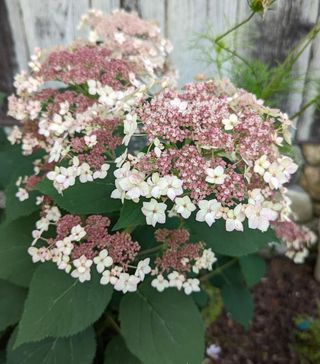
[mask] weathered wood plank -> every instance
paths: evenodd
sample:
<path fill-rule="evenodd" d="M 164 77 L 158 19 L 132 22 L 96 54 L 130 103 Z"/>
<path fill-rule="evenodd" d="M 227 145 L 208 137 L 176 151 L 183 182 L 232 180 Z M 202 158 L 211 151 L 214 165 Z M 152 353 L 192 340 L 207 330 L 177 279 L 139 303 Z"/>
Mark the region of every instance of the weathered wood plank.
<path fill-rule="evenodd" d="M 197 32 L 202 32 L 205 30 L 207 21 L 207 0 L 170 0 L 168 3 L 166 15 L 167 32 L 166 36 L 170 39 L 174 47 L 171 57 L 173 64 L 179 71 L 179 83 L 183 84 L 187 82 L 192 81 L 193 77 L 199 73 L 203 73 L 203 65 L 197 61 L 199 54 L 197 49 L 191 48 L 191 40 L 195 37 Z"/>
<path fill-rule="evenodd" d="M 27 67 L 29 56 L 29 52 L 27 36 L 24 24 L 22 17 L 22 11 L 20 3 L 20 0 L 6 0 L 6 4 L 8 11 L 8 16 L 10 23 L 13 40 L 15 51 L 15 55 L 18 69 L 26 69 Z"/>
<path fill-rule="evenodd" d="M 141 12 L 140 9 L 140 5 L 139 0 L 120 0 L 120 7 L 125 10 L 128 11 L 136 11 L 140 16 Z"/>
<path fill-rule="evenodd" d="M 4 94 L 4 96 L 8 96 L 13 90 L 12 82 L 15 70 L 16 70 L 16 63 L 14 46 L 11 32 L 11 28 L 9 22 L 7 10 L 6 3 L 0 0 L 0 54 L 1 58 L 0 77 L 0 92 Z M 6 115 L 6 103 L 2 101 L 2 96 L 1 94 L 0 115 L 0 125 L 7 124 L 9 120 Z"/>
<path fill-rule="evenodd" d="M 311 142 L 316 143 L 320 143 L 320 112 L 316 109 L 315 105 L 312 105 L 301 115 L 298 121 L 296 136 L 296 140 L 300 143 Z M 320 35 L 314 41 L 311 47 L 310 54 L 308 61 L 308 69 L 306 78 L 305 83 L 304 92 L 302 96 L 302 106 L 308 102 L 312 99 L 319 94 L 319 84 L 314 83 L 314 80 L 320 80 L 319 58 L 320 60 Z M 318 21 L 320 21 L 320 9 L 319 7 L 318 17 Z"/>
<path fill-rule="evenodd" d="M 166 5 L 167 1 L 165 0 L 152 1 L 148 0 L 140 0 L 139 2 L 139 6 L 142 18 L 147 19 L 156 20 L 160 27 L 162 34 L 167 35 L 165 34 L 166 30 Z"/>
<path fill-rule="evenodd" d="M 117 9 L 120 7 L 120 0 L 89 0 L 89 7 L 92 8 L 102 10 L 103 12 L 110 13 L 112 10 Z"/>

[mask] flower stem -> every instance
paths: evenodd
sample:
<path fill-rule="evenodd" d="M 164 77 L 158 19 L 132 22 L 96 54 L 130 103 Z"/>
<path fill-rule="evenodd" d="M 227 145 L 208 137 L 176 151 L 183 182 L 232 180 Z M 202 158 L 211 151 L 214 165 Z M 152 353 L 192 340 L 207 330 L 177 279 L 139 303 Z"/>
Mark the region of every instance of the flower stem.
<path fill-rule="evenodd" d="M 226 263 L 222 265 L 216 269 L 211 272 L 208 273 L 200 277 L 200 281 L 202 282 L 207 280 L 214 276 L 221 274 L 223 271 L 231 266 L 239 260 L 239 258 L 233 258 Z"/>
<path fill-rule="evenodd" d="M 253 12 L 252 12 L 249 17 L 244 20 L 241 22 L 237 24 L 233 27 L 224 33 L 218 36 L 215 40 L 216 44 L 228 35 L 244 25 L 245 24 L 249 22 L 253 17 L 255 13 Z"/>
<path fill-rule="evenodd" d="M 137 255 L 139 256 L 144 255 L 156 252 L 162 248 L 162 245 L 160 245 L 155 247 L 147 249 L 146 249 L 142 251 Z"/>
<path fill-rule="evenodd" d="M 319 96 L 317 96 L 315 97 L 305 104 L 294 114 L 289 118 L 292 120 L 298 117 L 302 114 L 303 114 L 306 109 L 308 109 L 308 108 L 319 100 Z"/>
<path fill-rule="evenodd" d="M 121 330 L 119 326 L 114 319 L 109 313 L 106 317 L 107 319 L 107 320 L 115 330 L 118 334 L 121 334 Z"/>

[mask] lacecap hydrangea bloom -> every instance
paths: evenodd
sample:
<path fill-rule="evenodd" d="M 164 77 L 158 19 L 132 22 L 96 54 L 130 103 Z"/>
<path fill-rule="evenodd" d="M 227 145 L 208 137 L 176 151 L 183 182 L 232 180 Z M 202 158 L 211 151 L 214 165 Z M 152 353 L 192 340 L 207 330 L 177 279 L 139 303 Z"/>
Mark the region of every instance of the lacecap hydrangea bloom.
<path fill-rule="evenodd" d="M 140 244 L 136 241 L 126 232 L 119 232 L 111 233 L 109 218 L 101 215 L 92 215 L 85 217 L 69 214 L 62 215 L 59 208 L 45 201 L 41 209 L 41 217 L 36 223 L 36 227 L 33 231 L 33 241 L 28 250 L 34 263 L 51 261 L 56 264 L 57 268 L 64 271 L 81 282 L 91 281 L 93 268 L 100 276 L 100 283 L 103 285 L 112 284 L 115 290 L 125 293 L 136 291 L 138 286 L 147 276 L 151 276 L 151 285 L 160 292 L 169 287 L 174 287 L 179 290 L 183 290 L 187 295 L 200 290 L 200 282 L 196 275 L 205 270 L 211 270 L 216 258 L 211 249 L 205 249 L 204 243 L 198 242 L 194 243 L 189 241 L 189 232 L 184 229 L 157 229 L 154 234 L 158 252 L 156 257 L 151 260 L 145 252 L 141 250 Z M 55 233 L 51 234 L 53 228 Z"/>
<path fill-rule="evenodd" d="M 116 179 L 116 188 L 112 194 L 113 198 L 132 200 L 137 203 L 142 201 L 142 210 L 148 224 L 164 223 L 167 216 L 178 215 L 187 220 L 193 216 L 196 220 L 212 226 L 217 219 L 224 219 L 226 231 L 243 231 L 246 219 L 250 228 L 265 231 L 269 228 L 271 222 L 286 219 L 290 213 L 288 200 L 285 196 L 284 184 L 290 180 L 290 176 L 297 171 L 297 166 L 290 157 L 282 153 L 283 147 L 290 143 L 289 131 L 290 123 L 287 116 L 279 111 L 267 107 L 253 95 L 228 83 L 209 81 L 208 82 L 189 84 L 181 91 L 166 89 L 131 112 L 138 121 L 140 132 L 147 136 L 148 146 L 145 151 L 134 156 L 128 155 L 121 166 L 114 172 Z"/>
<path fill-rule="evenodd" d="M 20 127 L 15 127 L 9 137 L 12 144 L 20 143 L 24 155 L 33 155 L 41 149 L 42 153 L 34 162 L 34 175 L 20 177 L 17 182 L 17 197 L 23 202 L 40 181 L 47 179 L 60 194 L 77 183 L 88 183 L 98 180 L 114 184 L 114 191 L 105 199 L 131 200 L 139 205 L 147 225 L 154 227 L 152 252 L 143 249 L 144 242 L 137 240 L 129 225 L 127 230 L 114 232 L 114 216 L 69 214 L 58 207 L 52 199 L 45 195 L 37 197 L 40 212 L 29 251 L 34 263 L 52 261 L 60 269 L 82 282 L 91 280 L 93 270 L 98 272 L 102 286 L 111 284 L 115 290 L 125 293 L 135 291 L 140 283 L 148 276 L 153 287 L 159 291 L 172 287 L 189 294 L 200 290 L 200 277 L 203 271 L 211 271 L 217 259 L 213 251 L 202 241 L 191 238 L 184 221 L 190 219 L 212 226 L 219 219 L 224 220 L 226 232 L 243 231 L 246 227 L 264 232 L 272 226 L 288 248 L 287 255 L 299 262 L 306 256 L 306 246 L 311 242 L 308 230 L 300 229 L 290 221 L 290 204 L 285 195 L 285 185 L 298 168 L 292 159 L 283 153 L 290 141 L 289 130 L 290 122 L 285 114 L 265 106 L 251 94 L 225 81 L 211 81 L 186 85 L 180 92 L 168 84 L 166 79 L 170 74 L 166 59 L 170 45 L 162 38 L 156 25 L 121 11 L 106 16 L 93 10 L 82 19 L 82 23 L 91 29 L 89 41 L 77 41 L 65 47 L 59 47 L 49 52 L 36 51 L 30 62 L 30 75 L 23 71 L 15 79 L 16 95 L 9 97 L 9 114 L 22 122 Z M 127 152 L 132 137 L 143 137 L 148 143 L 142 150 L 133 154 Z M 165 224 L 170 217 L 179 217 L 180 227 L 168 229 Z M 155 84 L 160 85 L 161 91 L 153 95 L 151 88 Z M 292 233 L 285 231 L 288 226 Z"/>
<path fill-rule="evenodd" d="M 59 193 L 71 186 L 78 180 L 83 183 L 106 178 L 110 165 L 110 161 L 114 161 L 116 149 L 122 142 L 126 143 L 136 129 L 136 119 L 127 113 L 143 99 L 149 96 L 149 89 L 159 81 L 157 74 L 165 74 L 166 41 L 161 38 L 156 26 L 152 23 L 139 19 L 136 15 L 132 15 L 116 11 L 113 15 L 101 16 L 101 28 L 109 27 L 113 33 L 115 28 L 123 30 L 124 34 L 137 38 L 132 47 L 126 47 L 132 40 L 123 43 L 116 39 L 110 40 L 106 34 L 105 42 L 93 43 L 81 40 L 66 46 L 62 46 L 48 52 L 37 49 L 30 62 L 30 75 L 25 70 L 15 77 L 16 95 L 9 96 L 9 115 L 22 122 L 20 127 L 14 127 L 9 139 L 12 144 L 21 143 L 23 154 L 30 155 L 41 149 L 46 155 L 34 162 L 34 176 L 23 176 L 19 179 L 17 197 L 22 201 L 28 198 L 29 192 L 34 185 L 46 177 L 51 180 Z M 162 62 L 154 64 L 154 49 L 162 48 L 156 43 L 163 43 Z M 152 72 L 147 68 L 144 64 L 149 64 Z M 88 20 L 93 18 L 90 12 Z M 123 128 L 123 119 L 127 122 Z M 148 23 L 152 26 L 150 31 Z"/>
<path fill-rule="evenodd" d="M 156 22 L 142 19 L 134 12 L 129 13 L 123 10 L 116 9 L 110 14 L 105 14 L 98 10 L 92 9 L 82 17 L 79 27 L 89 30 L 88 39 L 93 43 L 101 42 L 106 44 L 113 50 L 113 54 L 118 58 L 128 59 L 139 65 L 153 78 L 162 78 L 162 82 L 174 83 L 176 76 L 176 72 L 170 65 L 168 61 L 168 56 L 173 48 L 170 41 L 161 36 L 160 29 Z"/>

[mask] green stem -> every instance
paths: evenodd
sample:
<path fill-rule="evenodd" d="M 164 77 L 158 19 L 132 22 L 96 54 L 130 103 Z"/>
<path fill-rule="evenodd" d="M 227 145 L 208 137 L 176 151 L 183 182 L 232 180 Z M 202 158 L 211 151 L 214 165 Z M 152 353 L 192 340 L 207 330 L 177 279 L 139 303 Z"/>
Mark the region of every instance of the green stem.
<path fill-rule="evenodd" d="M 213 271 L 206 274 L 200 277 L 200 281 L 202 282 L 205 281 L 214 276 L 221 274 L 223 271 L 231 266 L 239 260 L 239 258 L 233 258 L 226 263 L 219 267 Z"/>
<path fill-rule="evenodd" d="M 247 18 L 230 29 L 216 38 L 215 41 L 217 43 L 223 39 L 225 37 L 239 28 L 250 21 L 253 17 L 255 13 L 253 11 L 248 18 Z"/>
<path fill-rule="evenodd" d="M 233 50 L 229 48 L 222 43 L 221 44 L 221 40 L 247 23 L 254 17 L 255 13 L 256 12 L 252 12 L 249 16 L 248 18 L 237 24 L 226 32 L 215 38 L 213 40 L 216 46 L 218 46 L 223 50 L 227 52 L 233 56 L 237 58 L 249 68 L 254 76 L 257 82 L 258 84 L 259 82 L 259 78 L 253 66 L 243 57 L 236 52 L 236 50 Z"/>
<path fill-rule="evenodd" d="M 162 248 L 162 245 L 160 245 L 152 248 L 146 249 L 142 251 L 137 255 L 138 257 L 142 255 L 145 255 L 156 252 Z"/>
<path fill-rule="evenodd" d="M 292 120 L 298 117 L 302 114 L 303 114 L 306 109 L 308 109 L 308 108 L 319 100 L 319 96 L 317 96 L 315 97 L 305 104 L 294 114 L 289 118 Z"/>
<path fill-rule="evenodd" d="M 121 330 L 119 326 L 114 319 L 109 313 L 106 317 L 107 319 L 107 320 L 115 330 L 118 334 L 121 334 Z"/>
<path fill-rule="evenodd" d="M 278 84 L 292 69 L 292 68 L 301 55 L 314 39 L 320 31 L 320 23 L 317 23 L 311 30 L 289 53 L 282 64 L 278 67 L 283 71 L 279 72 L 272 77 L 270 81 L 261 93 L 261 99 L 267 99 L 273 94 L 274 84 Z"/>

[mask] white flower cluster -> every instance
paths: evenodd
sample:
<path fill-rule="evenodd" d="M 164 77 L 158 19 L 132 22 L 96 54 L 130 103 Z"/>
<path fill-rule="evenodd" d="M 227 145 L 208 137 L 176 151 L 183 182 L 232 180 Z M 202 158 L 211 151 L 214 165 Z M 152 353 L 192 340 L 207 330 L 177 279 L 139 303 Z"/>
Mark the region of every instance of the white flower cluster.
<path fill-rule="evenodd" d="M 28 252 L 31 256 L 34 263 L 39 262 L 51 261 L 57 265 L 58 269 L 63 270 L 67 273 L 70 273 L 72 277 L 79 279 L 80 282 L 91 281 L 91 272 L 92 266 L 95 266 L 97 271 L 101 276 L 100 283 L 103 285 L 112 284 L 116 290 L 124 292 L 123 293 L 136 291 L 137 285 L 145 279 L 145 276 L 151 272 L 150 261 L 150 257 L 139 261 L 133 275 L 123 271 L 122 267 L 113 264 L 113 260 L 109 255 L 107 249 L 101 250 L 97 256 L 90 260 L 84 255 L 72 260 L 71 255 L 75 245 L 81 241 L 86 235 L 85 229 L 79 225 L 74 226 L 71 230 L 70 235 L 65 237 L 61 240 L 57 240 L 53 246 L 43 247 L 38 248 L 35 246 L 39 240 L 47 240 L 41 235 L 48 230 L 51 224 L 55 224 L 61 217 L 61 213 L 57 207 L 48 207 L 45 211 L 44 216 L 36 222 L 36 229 L 31 233 L 34 239 L 31 246 L 29 247 Z"/>
<path fill-rule="evenodd" d="M 174 202 L 173 209 L 168 212 L 169 216 L 179 215 L 186 219 L 190 218 L 191 214 L 198 209 L 195 217 L 196 221 L 206 222 L 209 227 L 217 220 L 221 218 L 225 220 L 226 231 L 243 231 L 243 224 L 246 218 L 250 229 L 258 229 L 263 232 L 268 230 L 270 223 L 289 210 L 289 201 L 282 196 L 277 203 L 272 202 L 264 195 L 265 191 L 261 189 L 256 189 L 249 191 L 248 204 L 238 204 L 233 208 L 225 207 L 215 199 L 198 201 L 197 205 L 192 202 L 189 196 L 180 197 L 184 193 L 182 180 L 173 175 L 160 176 L 159 173 L 153 173 L 150 177 L 131 166 L 144 156 L 142 152 L 136 157 L 125 154 L 119 159 L 118 168 L 114 173 L 116 178 L 115 183 L 116 188 L 112 193 L 111 197 L 117 199 L 128 199 L 138 203 L 141 198 L 151 199 L 147 202 L 143 202 L 142 212 L 146 217 L 146 224 L 154 226 L 158 223 L 162 224 L 166 222 L 167 199 Z M 290 175 L 298 169 L 289 157 L 282 157 L 279 161 L 278 167 L 279 175 L 270 177 L 270 169 L 266 170 L 264 174 L 270 183 L 270 191 L 279 188 L 284 195 L 285 191 L 282 185 L 290 180 Z M 226 176 L 223 167 L 219 166 L 213 169 L 208 167 L 206 181 L 217 185 L 223 184 Z M 266 166 L 266 160 L 262 158 L 260 164 Z M 125 157 L 132 161 L 124 162 Z"/>
<path fill-rule="evenodd" d="M 176 271 L 169 273 L 165 279 L 164 274 L 159 274 L 158 275 L 156 271 L 152 274 L 157 276 L 152 280 L 151 285 L 155 288 L 160 292 L 162 292 L 167 288 L 173 287 L 179 290 L 183 290 L 185 294 L 189 295 L 193 292 L 200 292 L 200 283 L 199 279 L 195 278 L 187 278 L 182 274 Z M 194 273 L 198 274 L 200 270 L 205 269 L 211 271 L 213 265 L 217 260 L 215 255 L 211 249 L 204 249 L 202 256 L 195 260 L 195 264 L 193 265 L 192 269 Z"/>
<path fill-rule="evenodd" d="M 292 174 L 296 172 L 298 168 L 297 164 L 294 163 L 291 158 L 284 156 L 280 158 L 275 162 L 270 163 L 265 155 L 263 155 L 256 161 L 254 167 L 254 171 L 263 177 L 264 181 L 269 184 L 269 185 L 272 190 L 276 190 L 278 189 L 290 180 Z"/>
<path fill-rule="evenodd" d="M 99 274 L 101 274 L 100 285 L 112 284 L 115 290 L 124 292 L 123 293 L 136 291 L 138 284 L 142 282 L 147 274 L 151 273 L 150 258 L 139 261 L 134 274 L 125 273 L 122 267 L 113 264 L 113 260 L 108 254 L 108 249 L 101 250 L 97 256 L 92 259 L 88 259 L 84 254 L 77 259 L 71 260 L 71 254 L 75 243 L 79 242 L 86 234 L 85 230 L 79 225 L 72 228 L 70 236 L 66 237 L 62 240 L 55 241 L 55 247 L 48 248 L 44 247 L 37 248 L 33 245 L 28 249 L 28 253 L 32 256 L 33 263 L 40 262 L 51 261 L 57 265 L 58 269 L 63 270 L 67 273 L 70 273 L 73 278 L 79 279 L 80 282 L 91 281 L 91 270 L 94 265 Z M 43 228 L 44 220 L 38 226 L 43 229 L 33 231 L 33 236 L 35 237 L 34 244 L 40 239 L 42 232 L 47 230 Z"/>
<path fill-rule="evenodd" d="M 72 161 L 72 165 L 68 167 L 60 167 L 56 166 L 55 169 L 47 174 L 47 178 L 52 181 L 53 181 L 53 185 L 60 194 L 62 191 L 75 184 L 77 176 L 79 180 L 82 183 L 91 182 L 96 179 L 104 179 L 107 175 L 110 165 L 106 163 L 102 165 L 100 170 L 93 172 L 90 167 L 88 163 L 80 163 L 78 157 L 73 157 Z"/>
<path fill-rule="evenodd" d="M 200 282 L 198 278 L 188 278 L 186 275 L 174 270 L 165 275 L 156 267 L 153 270 L 150 265 L 150 258 L 141 259 L 135 264 L 128 265 L 130 270 L 134 269 L 133 273 L 124 270 L 122 266 L 115 264 L 107 249 L 102 249 L 97 255 L 90 259 L 84 253 L 76 259 L 72 257 L 72 253 L 76 245 L 80 247 L 87 234 L 85 229 L 79 224 L 72 227 L 69 234 L 60 239 L 53 240 L 51 241 L 43 237 L 43 233 L 48 231 L 51 225 L 55 226 L 61 217 L 59 209 L 55 206 L 51 207 L 45 207 L 43 216 L 36 223 L 36 229 L 32 231 L 33 241 L 27 252 L 31 255 L 33 263 L 51 261 L 56 264 L 58 269 L 64 271 L 81 282 L 90 281 L 92 277 L 92 270 L 94 266 L 96 270 L 101 276 L 99 284 L 104 285 L 111 284 L 115 290 L 123 292 L 123 293 L 136 291 L 139 284 L 144 281 L 145 277 L 150 274 L 153 278 L 150 284 L 160 292 L 167 288 L 172 287 L 183 291 L 188 295 L 194 292 L 200 291 Z M 211 248 L 202 250 L 202 255 L 198 257 L 194 260 L 190 269 L 193 274 L 199 274 L 201 270 L 207 270 L 211 271 L 213 266 L 217 259 Z M 43 241 L 47 246 L 36 247 L 37 243 Z M 183 264 L 190 263 L 189 259 L 184 258 Z"/>

